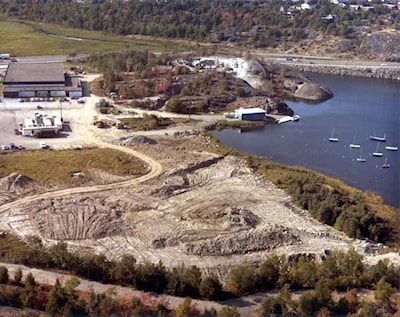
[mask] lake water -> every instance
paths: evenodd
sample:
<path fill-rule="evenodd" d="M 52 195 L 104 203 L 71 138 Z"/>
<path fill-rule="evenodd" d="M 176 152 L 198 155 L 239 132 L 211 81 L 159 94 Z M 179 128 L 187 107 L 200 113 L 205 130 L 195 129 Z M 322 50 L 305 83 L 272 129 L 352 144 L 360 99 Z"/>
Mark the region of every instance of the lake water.
<path fill-rule="evenodd" d="M 288 105 L 302 118 L 297 122 L 268 125 L 261 129 L 243 133 L 233 130 L 215 131 L 214 135 L 225 145 L 235 148 L 243 152 L 264 156 L 281 163 L 306 167 L 340 179 L 352 186 L 364 190 L 369 190 L 381 195 L 386 203 L 396 207 L 400 207 L 400 150 L 395 152 L 385 150 L 385 146 L 391 145 L 400 147 L 400 81 L 394 81 L 336 76 L 319 74 L 306 74 L 309 78 L 330 88 L 334 95 L 332 99 L 319 104 L 310 104 L 287 101 Z M 383 136 L 385 133 L 387 142 L 379 142 L 370 140 L 368 136 L 373 135 Z M 348 146 L 354 140 L 361 145 L 361 149 L 352 149 Z M 339 142 L 335 143 L 327 141 L 334 129 L 334 137 L 339 138 Z M 375 157 L 371 155 L 375 151 L 379 143 L 378 151 L 383 153 L 383 157 Z M 383 169 L 381 165 L 385 162 L 386 156 L 391 168 Z M 356 158 L 361 156 L 366 159 L 365 163 L 356 162 Z"/>

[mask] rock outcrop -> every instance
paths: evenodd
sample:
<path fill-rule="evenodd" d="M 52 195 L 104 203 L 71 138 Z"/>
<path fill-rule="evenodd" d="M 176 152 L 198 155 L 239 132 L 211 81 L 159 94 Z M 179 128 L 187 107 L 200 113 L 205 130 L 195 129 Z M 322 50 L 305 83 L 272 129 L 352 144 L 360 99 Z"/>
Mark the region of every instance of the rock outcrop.
<path fill-rule="evenodd" d="M 315 101 L 323 101 L 329 99 L 333 97 L 333 93 L 326 87 L 322 85 L 316 83 L 308 82 L 304 82 L 298 86 L 293 95 L 294 97 L 306 100 Z"/>
<path fill-rule="evenodd" d="M 270 98 L 266 98 L 266 104 L 262 107 L 266 110 L 268 114 L 281 115 L 285 115 L 292 116 L 294 115 L 294 111 L 284 102 L 280 100 Z"/>
<path fill-rule="evenodd" d="M 397 62 L 400 61 L 400 32 L 389 32 L 383 31 L 365 35 L 362 40 L 359 49 L 360 53 L 369 59 L 377 59 L 383 61 Z"/>

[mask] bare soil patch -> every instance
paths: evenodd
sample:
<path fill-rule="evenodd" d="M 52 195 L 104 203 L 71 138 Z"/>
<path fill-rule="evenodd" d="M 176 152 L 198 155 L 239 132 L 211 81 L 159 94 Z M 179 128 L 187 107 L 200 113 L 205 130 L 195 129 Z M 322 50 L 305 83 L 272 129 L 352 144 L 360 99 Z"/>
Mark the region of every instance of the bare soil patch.
<path fill-rule="evenodd" d="M 35 201 L 28 205 L 13 208 L 0 216 L 0 230 L 11 230 L 21 236 L 37 235 L 47 244 L 65 240 L 73 250 L 85 252 L 89 250 L 106 254 L 109 258 L 117 258 L 126 253 L 133 254 L 140 262 L 148 260 L 156 262 L 160 260 L 168 267 L 176 266 L 182 263 L 198 266 L 205 273 L 213 272 L 225 278 L 230 268 L 239 264 L 258 264 L 271 253 L 293 255 L 303 254 L 324 255 L 330 250 L 337 249 L 345 250 L 353 246 L 362 254 L 373 253 L 366 242 L 352 240 L 330 227 L 320 224 L 306 213 L 294 207 L 289 196 L 284 192 L 249 169 L 243 160 L 231 156 L 221 157 L 209 152 L 211 146 L 208 138 L 203 136 L 178 136 L 124 137 L 120 143 L 152 157 L 162 163 L 164 173 L 144 183 L 129 187 L 88 194 L 77 194 L 64 197 Z M 100 173 L 98 182 L 104 176 Z"/>

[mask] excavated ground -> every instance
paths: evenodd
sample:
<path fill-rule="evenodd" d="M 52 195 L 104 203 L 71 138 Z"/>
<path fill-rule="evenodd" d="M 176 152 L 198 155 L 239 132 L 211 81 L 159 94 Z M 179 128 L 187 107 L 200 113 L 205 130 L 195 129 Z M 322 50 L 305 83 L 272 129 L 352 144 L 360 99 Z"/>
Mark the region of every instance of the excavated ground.
<path fill-rule="evenodd" d="M 48 244 L 65 240 L 74 250 L 102 252 L 111 258 L 117 258 L 126 252 L 132 254 L 140 261 L 162 261 L 168 267 L 183 263 L 200 267 L 206 273 L 213 272 L 224 278 L 231 267 L 245 263 L 258 263 L 271 253 L 292 255 L 305 254 L 322 255 L 333 249 L 347 250 L 351 245 L 362 254 L 370 246 L 366 242 L 351 240 L 339 232 L 314 220 L 305 212 L 295 208 L 287 194 L 251 171 L 242 160 L 234 157 L 219 157 L 206 151 L 210 148 L 209 140 L 202 136 L 177 136 L 134 137 L 125 139 L 119 142 L 146 154 L 161 162 L 165 171 L 161 176 L 134 187 L 88 194 L 77 194 L 49 200 L 38 200 L 22 207 L 14 208 L 1 217 L 2 229 L 12 230 L 21 236 L 38 235 Z M 11 194 L 3 189 L 4 200 Z M 108 173 L 99 178 L 104 182 Z"/>

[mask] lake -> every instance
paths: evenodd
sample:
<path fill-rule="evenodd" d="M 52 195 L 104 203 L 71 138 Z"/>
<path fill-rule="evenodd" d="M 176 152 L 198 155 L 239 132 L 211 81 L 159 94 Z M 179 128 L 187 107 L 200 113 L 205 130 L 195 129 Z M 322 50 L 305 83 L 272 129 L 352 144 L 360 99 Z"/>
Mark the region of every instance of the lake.
<path fill-rule="evenodd" d="M 400 146 L 400 81 L 396 81 L 338 76 L 321 74 L 309 73 L 307 77 L 330 88 L 334 95 L 333 99 L 317 104 L 311 104 L 288 101 L 287 104 L 302 118 L 297 122 L 292 122 L 268 125 L 261 129 L 240 133 L 235 130 L 214 131 L 214 134 L 223 144 L 244 152 L 266 157 L 274 161 L 291 165 L 303 166 L 340 179 L 352 186 L 362 190 L 371 190 L 384 198 L 385 203 L 400 208 L 400 172 L 400 151 L 385 151 L 385 146 Z M 386 136 L 387 142 L 379 142 L 370 140 L 369 135 Z M 354 141 L 361 145 L 361 149 L 351 149 L 348 145 Z M 335 143 L 327 141 L 333 132 L 340 142 Z M 375 157 L 371 154 L 376 151 L 378 146 L 378 152 L 383 152 L 383 157 Z M 386 158 L 391 168 L 382 168 Z M 355 160 L 361 156 L 367 160 L 363 163 Z"/>

